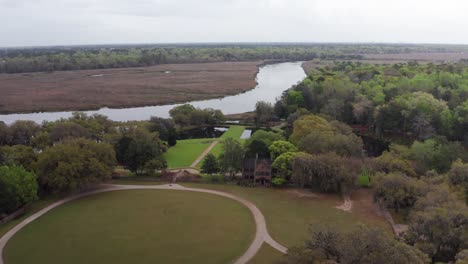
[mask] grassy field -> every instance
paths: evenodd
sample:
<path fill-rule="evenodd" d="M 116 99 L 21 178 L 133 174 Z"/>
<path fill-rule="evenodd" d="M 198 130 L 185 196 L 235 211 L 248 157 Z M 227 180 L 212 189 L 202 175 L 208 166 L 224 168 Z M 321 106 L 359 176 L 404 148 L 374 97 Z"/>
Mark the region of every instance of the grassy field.
<path fill-rule="evenodd" d="M 158 190 L 134 190 L 130 191 L 120 191 L 96 195 L 77 200 L 55 209 L 33 222 L 18 233 L 6 246 L 5 257 L 8 264 L 36 263 L 59 264 L 92 263 L 214 263 L 228 263 L 240 256 L 247 248 L 254 236 L 255 228 L 253 219 L 247 208 L 232 200 L 207 194 Z"/>
<path fill-rule="evenodd" d="M 346 212 L 333 208 L 342 203 L 341 198 L 335 195 L 317 194 L 305 190 L 293 189 L 284 189 L 280 190 L 271 188 L 247 188 L 234 185 L 201 184 L 193 183 L 183 183 L 182 185 L 191 187 L 213 189 L 223 191 L 237 195 L 255 203 L 265 216 L 267 223 L 268 229 L 273 238 L 288 247 L 301 245 L 308 236 L 308 230 L 318 225 L 327 224 L 345 230 L 355 227 L 360 224 L 382 227 L 386 231 L 391 232 L 390 228 L 383 218 L 373 211 L 370 205 L 365 204 L 371 198 L 363 196 L 366 193 L 360 193 L 359 200 L 355 202 L 356 209 L 351 212 Z"/>
<path fill-rule="evenodd" d="M 255 255 L 256 256 L 247 263 L 249 264 L 273 264 L 283 259 L 283 254 L 270 246 L 269 244 L 264 243 L 261 248 L 259 252 Z"/>
<path fill-rule="evenodd" d="M 195 161 L 198 156 L 202 154 L 205 149 L 212 143 L 214 139 L 190 139 L 186 140 L 178 140 L 176 145 L 170 148 L 164 155 L 166 159 L 168 164 L 168 168 L 175 168 L 188 167 Z"/>
<path fill-rule="evenodd" d="M 230 126 L 229 130 L 224 133 L 220 138 L 223 139 L 232 138 L 239 139 L 244 131 L 245 130 L 245 126 L 231 125 L 233 126 Z"/>
<path fill-rule="evenodd" d="M 245 129 L 245 126 L 240 126 L 232 125 L 219 139 L 210 138 L 204 139 L 200 139 L 178 140 L 176 146 L 169 148 L 168 152 L 164 154 L 168 164 L 168 168 L 176 168 L 189 167 L 203 152 L 215 139 L 221 142 L 213 148 L 210 153 L 216 156 L 219 156 L 222 150 L 222 140 L 228 138 L 232 138 L 239 139 Z M 197 164 L 197 168 L 201 168 L 203 161 Z"/>
<path fill-rule="evenodd" d="M 256 84 L 255 79 L 260 62 L 222 62 L 220 63 L 178 64 L 157 65 L 149 67 L 69 71 L 46 73 L 34 73 L 0 74 L 1 91 L 0 102 L 0 112 L 2 113 L 97 109 L 101 107 L 112 107 L 116 108 L 166 104 L 222 97 L 237 94 L 254 88 Z"/>
<path fill-rule="evenodd" d="M 11 221 L 8 222 L 0 225 L 0 237 L 1 237 L 12 228 L 31 215 L 39 211 L 58 200 L 58 198 L 46 198 L 48 199 L 43 199 L 35 201 L 28 207 L 26 213 L 20 217 Z"/>

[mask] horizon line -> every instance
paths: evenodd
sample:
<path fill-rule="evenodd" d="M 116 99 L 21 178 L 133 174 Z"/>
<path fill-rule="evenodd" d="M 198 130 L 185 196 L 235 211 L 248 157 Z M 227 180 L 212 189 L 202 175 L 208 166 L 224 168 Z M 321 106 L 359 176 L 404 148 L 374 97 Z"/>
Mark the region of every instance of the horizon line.
<path fill-rule="evenodd" d="M 321 45 L 319 44 L 328 45 L 402 45 L 423 45 L 446 46 L 468 46 L 468 43 L 440 43 L 396 42 L 345 42 L 347 41 L 339 42 L 307 42 L 303 41 L 295 42 L 286 41 L 282 42 L 274 41 L 269 42 L 254 41 L 250 42 L 162 42 L 156 43 L 158 42 L 124 43 L 111 43 L 89 44 L 73 44 L 31 45 L 32 46 L 24 45 L 4 46 L 0 46 L 0 49 L 22 49 L 45 48 L 74 47 L 82 47 L 105 46 L 171 46 L 210 45 L 284 45 Z"/>

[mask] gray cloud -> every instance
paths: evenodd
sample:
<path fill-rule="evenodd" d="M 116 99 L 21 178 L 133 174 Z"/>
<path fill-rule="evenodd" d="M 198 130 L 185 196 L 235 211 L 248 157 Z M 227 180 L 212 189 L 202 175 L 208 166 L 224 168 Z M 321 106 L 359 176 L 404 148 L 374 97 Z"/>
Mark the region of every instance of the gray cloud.
<path fill-rule="evenodd" d="M 468 43 L 468 35 L 464 34 L 468 25 L 468 17 L 464 14 L 468 7 L 468 3 L 463 0 L 395 0 L 391 1 L 373 0 L 98 0 L 0 0 L 0 46 L 14 46 L 121 43 L 194 42 L 247 42 L 268 41 L 301 42 L 396 42 L 439 43 Z"/>

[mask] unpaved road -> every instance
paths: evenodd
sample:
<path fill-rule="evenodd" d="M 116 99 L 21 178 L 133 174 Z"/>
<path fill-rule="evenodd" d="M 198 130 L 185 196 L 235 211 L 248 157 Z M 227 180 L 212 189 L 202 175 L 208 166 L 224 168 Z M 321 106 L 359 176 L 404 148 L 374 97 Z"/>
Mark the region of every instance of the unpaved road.
<path fill-rule="evenodd" d="M 287 248 L 277 242 L 269 235 L 264 217 L 260 210 L 251 202 L 237 196 L 223 192 L 205 189 L 189 188 L 176 184 L 155 185 L 151 186 L 145 185 L 119 185 L 105 184 L 105 188 L 69 197 L 54 203 L 27 218 L 4 235 L 0 240 L 0 256 L 3 256 L 3 250 L 6 244 L 9 240 L 13 236 L 26 225 L 53 209 L 67 202 L 83 197 L 95 194 L 112 191 L 123 190 L 148 189 L 170 190 L 185 191 L 199 192 L 212 194 L 229 198 L 241 203 L 249 209 L 254 217 L 256 228 L 255 238 L 245 253 L 232 263 L 237 264 L 244 264 L 254 257 L 261 247 L 264 242 L 283 253 L 287 253 Z M 3 257 L 0 257 L 0 264 L 4 264 Z"/>
<path fill-rule="evenodd" d="M 219 142 L 219 141 L 215 140 L 217 141 L 213 141 L 207 149 L 205 149 L 203 153 L 192 163 L 190 167 L 195 168 L 198 164 L 199 163 L 204 159 L 206 155 L 208 155 L 211 151 Z"/>

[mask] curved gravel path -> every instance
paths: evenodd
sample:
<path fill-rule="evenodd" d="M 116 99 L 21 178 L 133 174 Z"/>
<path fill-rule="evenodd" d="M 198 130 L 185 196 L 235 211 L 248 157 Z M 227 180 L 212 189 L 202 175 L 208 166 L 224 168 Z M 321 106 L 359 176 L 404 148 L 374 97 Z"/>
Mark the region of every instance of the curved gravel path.
<path fill-rule="evenodd" d="M 251 202 L 237 196 L 223 192 L 205 189 L 189 188 L 176 184 L 154 185 L 118 185 L 106 184 L 105 188 L 69 197 L 54 203 L 27 218 L 23 221 L 14 227 L 2 237 L 0 239 L 0 264 L 4 264 L 3 255 L 3 250 L 7 242 L 20 230 L 25 226 L 54 208 L 59 206 L 67 202 L 83 197 L 95 194 L 112 191 L 121 190 L 150 189 L 173 190 L 199 192 L 213 194 L 229 198 L 238 201 L 249 209 L 254 217 L 256 228 L 255 238 L 245 253 L 232 263 L 237 264 L 244 264 L 254 257 L 261 247 L 264 242 L 283 253 L 287 253 L 287 248 L 277 242 L 269 235 L 264 217 L 260 210 Z"/>

